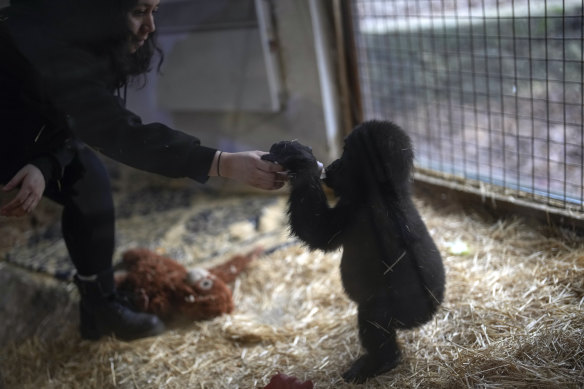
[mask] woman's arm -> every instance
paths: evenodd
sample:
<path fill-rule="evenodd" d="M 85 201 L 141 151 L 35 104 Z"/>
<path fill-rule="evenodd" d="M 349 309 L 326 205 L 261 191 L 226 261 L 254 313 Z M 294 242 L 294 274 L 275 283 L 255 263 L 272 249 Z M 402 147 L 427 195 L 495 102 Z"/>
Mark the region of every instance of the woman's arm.
<path fill-rule="evenodd" d="M 283 167 L 275 163 L 262 160 L 261 156 L 268 153 L 260 151 L 248 151 L 232 153 L 217 151 L 214 158 L 208 173 L 209 176 L 218 176 L 236 180 L 251 186 L 262 189 L 269 190 L 278 189 L 284 186 L 287 180 L 287 176 L 283 171 Z"/>
<path fill-rule="evenodd" d="M 65 47 L 55 51 L 51 58 L 43 63 L 38 57 L 36 63 L 47 86 L 47 92 L 53 105 L 67 117 L 68 126 L 75 137 L 111 158 L 138 169 L 170 177 L 188 177 L 203 183 L 207 180 L 216 149 L 203 146 L 198 138 L 159 123 L 144 124 L 139 116 L 125 108 L 122 100 L 113 94 L 112 80 L 108 61 L 83 50 L 70 47 Z"/>
<path fill-rule="evenodd" d="M 138 169 L 171 177 L 188 177 L 202 183 L 206 182 L 209 176 L 219 175 L 262 189 L 276 189 L 282 187 L 285 181 L 276 173 L 282 170 L 281 166 L 261 160 L 261 155 L 266 154 L 259 151 L 249 151 L 234 153 L 221 152 L 211 147 L 203 146 L 198 138 L 159 123 L 144 124 L 139 116 L 126 109 L 120 99 L 111 93 L 108 83 L 107 66 L 89 53 L 72 49 L 64 54 L 62 62 L 57 68 L 53 67 L 48 75 L 53 77 L 51 91 L 55 104 L 59 109 L 67 114 L 72 132 L 83 141 L 111 158 Z M 216 170 L 219 161 L 220 173 Z"/>

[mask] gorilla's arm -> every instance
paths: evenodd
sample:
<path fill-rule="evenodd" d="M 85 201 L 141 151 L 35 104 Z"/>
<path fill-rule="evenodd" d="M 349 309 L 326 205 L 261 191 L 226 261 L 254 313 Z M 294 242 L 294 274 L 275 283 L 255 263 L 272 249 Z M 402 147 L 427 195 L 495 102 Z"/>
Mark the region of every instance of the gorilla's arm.
<path fill-rule="evenodd" d="M 337 248 L 342 244 L 342 234 L 349 212 L 344 211 L 342 204 L 334 207 L 329 206 L 328 201 L 321 185 L 320 176 L 321 170 L 310 148 L 294 141 L 285 141 L 274 144 L 270 149 L 270 153 L 261 158 L 281 164 L 289 173 L 289 179 L 291 186 L 291 193 L 289 197 L 289 215 L 291 232 L 308 245 L 310 249 L 319 249 L 327 251 Z"/>
<path fill-rule="evenodd" d="M 309 248 L 328 251 L 336 249 L 342 244 L 343 231 L 346 225 L 346 221 L 348 213 L 340 203 L 334 207 L 330 207 L 318 177 L 296 177 L 291 180 L 292 189 L 289 199 L 289 212 L 291 232 L 303 241 L 308 244 Z"/>

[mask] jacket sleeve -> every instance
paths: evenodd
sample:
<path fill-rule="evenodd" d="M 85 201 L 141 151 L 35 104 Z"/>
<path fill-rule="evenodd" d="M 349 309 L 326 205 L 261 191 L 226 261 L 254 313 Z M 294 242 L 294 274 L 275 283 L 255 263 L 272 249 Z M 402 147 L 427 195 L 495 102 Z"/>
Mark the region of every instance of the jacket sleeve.
<path fill-rule="evenodd" d="M 46 182 L 57 181 L 62 178 L 65 167 L 70 164 L 74 157 L 76 152 L 76 148 L 73 141 L 69 139 L 59 146 L 48 151 L 33 158 L 30 163 L 38 168 L 41 172 Z"/>
<path fill-rule="evenodd" d="M 38 168 L 41 172 L 44 178 L 46 183 L 58 179 L 57 175 L 58 175 L 59 168 L 56 163 L 52 157 L 47 155 L 48 156 L 41 156 L 34 159 L 29 162 Z"/>
<path fill-rule="evenodd" d="M 216 149 L 203 146 L 198 138 L 170 128 L 160 123 L 143 124 L 140 117 L 125 108 L 121 100 L 111 92 L 108 82 L 110 76 L 107 63 L 82 50 L 71 48 L 65 52 L 60 53 L 56 60 L 49 61 L 50 67 L 45 69 L 44 74 L 51 86 L 50 90 L 51 98 L 58 109 L 66 114 L 69 126 L 75 137 L 115 160 L 136 168 L 170 177 L 188 177 L 203 183 L 208 179 L 208 174 Z"/>
<path fill-rule="evenodd" d="M 0 86 L 0 131 L 2 138 L 0 145 L 0 154 L 3 158 L 3 162 L 9 165 L 8 171 L 20 168 L 29 162 L 40 169 L 46 183 L 62 178 L 64 167 L 69 164 L 75 155 L 75 151 L 71 144 L 64 120 L 58 120 L 63 117 L 47 103 L 42 85 L 39 81 L 38 73 L 28 60 L 15 45 L 5 23 L 0 21 Z"/>

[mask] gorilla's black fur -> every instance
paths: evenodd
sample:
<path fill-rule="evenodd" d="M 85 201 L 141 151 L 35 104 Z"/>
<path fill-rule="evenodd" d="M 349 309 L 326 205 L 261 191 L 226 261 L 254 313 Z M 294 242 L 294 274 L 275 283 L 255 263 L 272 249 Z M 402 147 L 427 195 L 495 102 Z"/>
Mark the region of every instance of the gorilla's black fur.
<path fill-rule="evenodd" d="M 330 207 L 320 182 L 320 170 L 310 148 L 295 142 L 284 141 L 274 144 L 264 158 L 281 164 L 290 171 L 291 193 L 289 199 L 290 230 L 312 249 L 331 250 L 343 247 L 341 274 L 344 287 L 349 297 L 358 304 L 358 321 L 360 338 L 365 351 L 342 376 L 347 381 L 362 382 L 369 378 L 392 369 L 399 363 L 401 354 L 396 339 L 396 329 L 412 328 L 429 321 L 443 300 L 445 281 L 444 270 L 440 254 L 411 199 L 410 178 L 413 165 L 413 151 L 410 139 L 404 131 L 391 122 L 369 121 L 358 126 L 346 137 L 342 157 L 326 167 L 325 184 L 334 190 L 338 200 L 334 207 Z"/>

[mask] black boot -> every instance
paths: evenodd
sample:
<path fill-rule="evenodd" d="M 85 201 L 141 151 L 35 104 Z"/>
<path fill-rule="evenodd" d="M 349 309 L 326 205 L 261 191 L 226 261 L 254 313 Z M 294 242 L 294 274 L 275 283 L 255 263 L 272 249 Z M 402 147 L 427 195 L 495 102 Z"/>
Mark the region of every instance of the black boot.
<path fill-rule="evenodd" d="M 130 340 L 157 335 L 164 331 L 164 323 L 155 315 L 144 313 L 136 312 L 127 307 L 115 292 L 113 269 L 103 272 L 89 279 L 81 279 L 77 274 L 74 279 L 81 296 L 79 307 L 80 311 L 80 331 L 83 339 L 96 340 L 105 335 L 113 335 L 120 340 Z"/>

